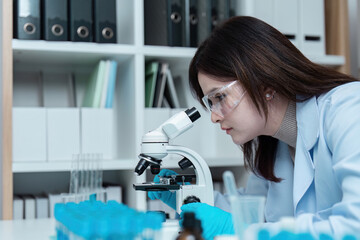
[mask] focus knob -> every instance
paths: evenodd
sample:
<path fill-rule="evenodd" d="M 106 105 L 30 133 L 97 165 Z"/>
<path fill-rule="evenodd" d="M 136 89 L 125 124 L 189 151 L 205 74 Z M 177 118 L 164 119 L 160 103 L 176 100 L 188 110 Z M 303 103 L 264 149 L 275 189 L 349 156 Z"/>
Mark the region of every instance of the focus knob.
<path fill-rule="evenodd" d="M 193 195 L 191 196 L 189 196 L 184 199 L 183 204 L 187 204 L 192 203 L 201 202 L 199 198 Z"/>

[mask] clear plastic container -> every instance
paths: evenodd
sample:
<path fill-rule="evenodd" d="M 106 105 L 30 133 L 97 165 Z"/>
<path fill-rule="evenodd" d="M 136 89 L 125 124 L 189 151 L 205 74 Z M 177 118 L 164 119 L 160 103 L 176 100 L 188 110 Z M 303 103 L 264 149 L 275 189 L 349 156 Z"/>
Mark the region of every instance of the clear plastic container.
<path fill-rule="evenodd" d="M 236 196 L 232 195 L 231 197 L 230 195 L 231 211 L 233 219 L 234 227 L 235 232 L 239 240 L 243 240 L 246 229 L 252 224 L 264 222 L 264 214 L 265 202 L 266 198 L 262 196 L 258 196 L 238 195 Z"/>

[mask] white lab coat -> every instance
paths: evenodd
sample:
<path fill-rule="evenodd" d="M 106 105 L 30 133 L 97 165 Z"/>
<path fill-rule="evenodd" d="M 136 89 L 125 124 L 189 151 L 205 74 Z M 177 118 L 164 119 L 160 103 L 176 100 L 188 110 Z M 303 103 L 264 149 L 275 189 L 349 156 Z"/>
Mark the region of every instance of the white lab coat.
<path fill-rule="evenodd" d="M 325 94 L 310 99 L 296 104 L 296 116 L 298 128 L 295 161 L 294 166 L 290 157 L 287 145 L 279 140 L 275 165 L 275 176 L 285 179 L 279 183 L 272 182 L 250 175 L 247 187 L 242 193 L 264 195 L 267 199 L 265 209 L 266 226 L 273 229 L 278 228 L 280 223 L 276 221 L 285 216 L 296 216 L 296 230 L 303 232 L 309 232 L 316 236 L 322 233 L 330 234 L 337 238 L 349 234 L 358 234 L 360 230 L 360 82 L 352 82 L 338 87 Z M 231 211 L 226 197 L 215 193 L 215 206 Z"/>

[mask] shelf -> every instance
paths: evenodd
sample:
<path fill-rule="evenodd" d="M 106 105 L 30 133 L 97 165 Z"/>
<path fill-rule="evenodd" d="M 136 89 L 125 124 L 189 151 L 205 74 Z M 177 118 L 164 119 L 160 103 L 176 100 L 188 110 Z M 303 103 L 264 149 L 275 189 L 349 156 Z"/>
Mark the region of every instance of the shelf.
<path fill-rule="evenodd" d="M 179 47 L 159 46 L 145 46 L 144 45 L 142 53 L 143 52 L 145 56 L 154 57 L 159 57 L 178 58 L 192 58 L 194 55 L 197 49 L 195 48 Z"/>
<path fill-rule="evenodd" d="M 116 60 L 120 62 L 125 62 L 135 55 L 135 48 L 133 45 L 113 44 L 106 44 L 79 42 L 55 42 L 40 40 L 33 41 L 29 40 L 23 40 L 13 39 L 12 43 L 13 49 L 14 63 L 22 65 L 28 65 L 29 63 L 32 65 L 57 65 L 61 64 L 61 66 L 88 65 L 96 64 L 99 60 L 107 58 Z"/>
<path fill-rule="evenodd" d="M 84 65 L 89 64 L 94 64 L 104 58 L 111 58 L 120 62 L 130 60 L 128 59 L 136 54 L 144 54 L 147 59 L 158 58 L 171 62 L 174 61 L 190 61 L 196 52 L 196 48 L 157 46 L 147 46 L 137 47 L 133 45 L 121 44 L 106 44 L 79 42 L 55 42 L 40 40 L 33 41 L 31 40 L 24 40 L 12 39 L 14 59 L 15 63 L 22 63 L 43 64 L 50 65 L 54 64 L 65 63 L 69 65 L 78 64 Z M 345 60 L 344 56 L 330 55 L 306 55 L 310 60 L 316 63 L 328 66 L 339 66 L 344 64 Z"/>
<path fill-rule="evenodd" d="M 71 161 L 62 161 L 60 162 L 23 162 L 19 163 L 17 162 L 13 163 L 13 173 L 38 172 L 54 172 L 71 171 Z M 137 163 L 133 160 L 127 159 L 122 159 L 120 160 L 104 160 L 102 164 L 103 170 L 134 170 Z"/>

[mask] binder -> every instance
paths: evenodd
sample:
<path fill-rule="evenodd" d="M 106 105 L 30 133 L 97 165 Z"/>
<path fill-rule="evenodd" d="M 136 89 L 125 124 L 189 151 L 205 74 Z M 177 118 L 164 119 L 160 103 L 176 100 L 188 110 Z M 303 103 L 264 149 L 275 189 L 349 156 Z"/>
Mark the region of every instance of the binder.
<path fill-rule="evenodd" d="M 190 17 L 189 15 L 190 33 L 190 47 L 197 47 L 198 45 L 198 38 L 197 34 L 198 30 L 198 15 L 197 4 L 197 0 L 190 0 L 189 5 L 189 11 Z"/>
<path fill-rule="evenodd" d="M 212 7 L 211 0 L 198 0 L 198 45 L 199 45 L 210 35 L 212 26 L 212 16 L 211 11 Z"/>
<path fill-rule="evenodd" d="M 92 13 L 93 9 L 93 2 L 90 0 L 69 0 L 69 33 L 71 41 L 92 42 L 93 40 L 93 17 Z"/>
<path fill-rule="evenodd" d="M 230 0 L 211 0 L 212 2 L 212 24 L 211 26 L 212 30 L 219 25 L 225 21 L 229 18 L 230 10 Z"/>
<path fill-rule="evenodd" d="M 44 40 L 55 41 L 68 41 L 68 25 L 67 20 L 68 22 L 67 9 L 67 1 L 42 0 L 42 10 L 43 36 Z"/>
<path fill-rule="evenodd" d="M 24 219 L 24 203 L 23 199 L 18 196 L 14 196 L 13 201 L 13 219 L 16 220 L 20 219 Z"/>
<path fill-rule="evenodd" d="M 95 42 L 102 43 L 116 43 L 117 39 L 116 22 L 116 0 L 94 0 L 94 7 L 93 5 L 94 13 L 94 36 Z"/>
<path fill-rule="evenodd" d="M 23 196 L 24 206 L 24 218 L 27 219 L 35 219 L 35 200 L 33 196 L 29 195 L 25 195 Z"/>
<path fill-rule="evenodd" d="M 237 16 L 237 1 L 235 0 L 230 0 L 229 5 L 229 18 L 236 16 Z"/>
<path fill-rule="evenodd" d="M 48 218 L 49 216 L 49 199 L 45 196 L 35 196 L 35 201 L 36 217 L 37 219 L 44 218 Z"/>
<path fill-rule="evenodd" d="M 50 218 L 54 218 L 54 212 L 55 204 L 60 203 L 64 202 L 63 201 L 63 198 L 61 194 L 54 194 L 50 193 L 48 194 L 49 208 L 49 214 Z"/>
<path fill-rule="evenodd" d="M 145 44 L 148 45 L 175 46 L 186 46 L 186 38 L 185 13 L 186 9 L 184 0 L 150 0 L 152 1 L 144 0 L 144 15 L 145 37 Z"/>
<path fill-rule="evenodd" d="M 161 66 L 159 66 L 159 72 L 156 84 L 154 100 L 153 107 L 161 107 L 164 96 L 164 92 L 166 84 L 167 78 L 167 72 L 169 65 L 168 63 L 161 63 Z"/>
<path fill-rule="evenodd" d="M 40 21 L 40 0 L 14 0 L 14 37 L 19 39 L 32 40 L 39 40 L 41 36 Z"/>

